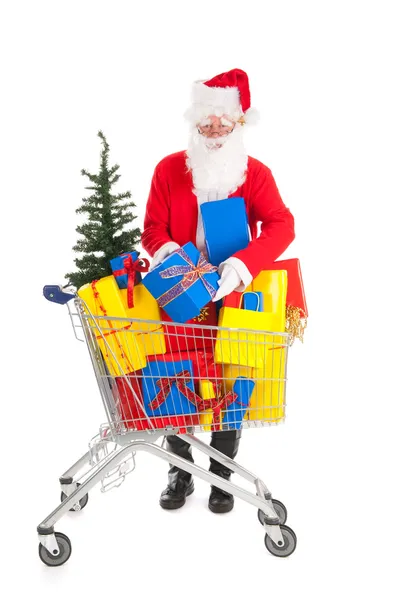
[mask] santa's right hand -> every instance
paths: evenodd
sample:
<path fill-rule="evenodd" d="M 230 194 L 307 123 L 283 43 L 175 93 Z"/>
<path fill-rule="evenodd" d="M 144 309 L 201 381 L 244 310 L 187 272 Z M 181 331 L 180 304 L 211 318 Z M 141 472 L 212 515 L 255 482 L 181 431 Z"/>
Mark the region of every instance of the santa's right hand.
<path fill-rule="evenodd" d="M 180 248 L 179 244 L 171 241 L 165 244 L 158 249 L 153 258 L 150 266 L 149 271 L 151 271 L 164 261 L 166 258 L 176 250 Z"/>

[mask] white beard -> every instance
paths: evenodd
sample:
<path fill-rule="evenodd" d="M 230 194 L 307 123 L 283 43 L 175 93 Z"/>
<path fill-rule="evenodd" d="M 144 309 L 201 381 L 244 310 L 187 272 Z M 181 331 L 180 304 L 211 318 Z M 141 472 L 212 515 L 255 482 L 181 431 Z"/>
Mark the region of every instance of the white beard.
<path fill-rule="evenodd" d="M 223 199 L 236 190 L 245 181 L 248 158 L 244 147 L 242 127 L 236 127 L 231 134 L 218 138 L 208 138 L 198 133 L 197 127 L 192 130 L 189 141 L 186 164 L 191 171 L 194 185 L 194 192 L 200 202 L 208 200 Z M 215 147 L 216 144 L 222 144 L 222 147 Z"/>
<path fill-rule="evenodd" d="M 196 127 L 191 133 L 188 146 L 186 164 L 192 175 L 194 186 L 193 192 L 197 197 L 199 209 L 196 239 L 196 247 L 207 255 L 200 205 L 205 202 L 225 199 L 245 182 L 248 159 L 244 146 L 242 127 L 236 127 L 233 132 L 223 137 L 211 139 L 199 134 Z M 217 148 L 216 144 L 223 144 Z"/>

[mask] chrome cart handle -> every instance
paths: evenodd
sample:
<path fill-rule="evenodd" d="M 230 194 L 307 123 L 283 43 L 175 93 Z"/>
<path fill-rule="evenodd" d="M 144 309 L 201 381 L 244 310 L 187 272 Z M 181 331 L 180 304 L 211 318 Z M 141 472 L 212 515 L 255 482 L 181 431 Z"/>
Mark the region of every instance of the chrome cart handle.
<path fill-rule="evenodd" d="M 70 300 L 76 297 L 76 295 L 72 288 L 67 287 L 63 287 L 59 285 L 46 285 L 43 289 L 43 294 L 47 300 L 55 303 L 62 304 L 66 304 Z"/>

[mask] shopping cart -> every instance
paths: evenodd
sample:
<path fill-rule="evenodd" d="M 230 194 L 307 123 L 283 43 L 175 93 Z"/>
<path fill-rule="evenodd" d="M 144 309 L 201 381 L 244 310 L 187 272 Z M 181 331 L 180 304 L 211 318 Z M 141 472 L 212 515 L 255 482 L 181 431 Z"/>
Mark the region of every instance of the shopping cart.
<path fill-rule="evenodd" d="M 286 372 L 289 336 L 284 333 L 214 327 L 202 324 L 200 316 L 197 323 L 187 324 L 93 315 L 83 300 L 58 286 L 44 286 L 44 296 L 51 301 L 67 305 L 76 338 L 87 345 L 107 417 L 107 423 L 100 426 L 98 434 L 89 442 L 89 451 L 61 476 L 61 504 L 38 525 L 40 559 L 48 566 L 60 566 L 70 558 L 71 542 L 67 536 L 54 530 L 54 526 L 67 511 L 80 511 L 87 505 L 89 491 L 99 482 L 103 491 L 120 486 L 135 466 L 135 456 L 138 451 L 148 452 L 195 476 L 249 503 L 258 509 L 258 518 L 265 531 L 265 546 L 274 556 L 287 557 L 296 549 L 296 534 L 286 525 L 287 513 L 285 506 L 274 498 L 261 479 L 226 456 L 194 436 L 198 432 L 260 427 L 282 423 L 285 417 Z M 170 452 L 156 442 L 168 435 L 176 435 L 256 487 L 252 492 Z"/>

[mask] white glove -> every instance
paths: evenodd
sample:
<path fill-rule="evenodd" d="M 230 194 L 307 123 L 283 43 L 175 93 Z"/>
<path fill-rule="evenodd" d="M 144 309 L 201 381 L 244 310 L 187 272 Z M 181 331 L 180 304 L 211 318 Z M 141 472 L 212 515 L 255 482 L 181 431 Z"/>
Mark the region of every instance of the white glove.
<path fill-rule="evenodd" d="M 150 266 L 149 271 L 151 271 L 161 263 L 171 254 L 176 250 L 180 248 L 179 244 L 171 241 L 161 246 L 155 254 L 153 258 Z"/>
<path fill-rule="evenodd" d="M 236 269 L 232 265 L 228 264 L 224 264 L 220 273 L 220 278 L 217 283 L 218 283 L 219 287 L 213 299 L 213 303 L 217 301 L 229 294 L 237 288 L 242 282 L 241 278 Z"/>

